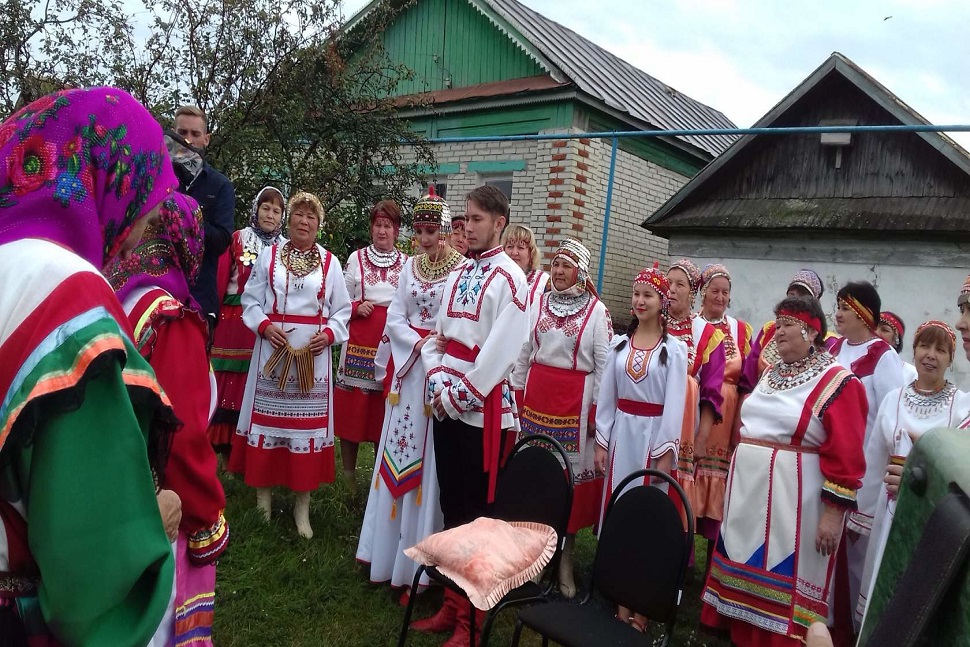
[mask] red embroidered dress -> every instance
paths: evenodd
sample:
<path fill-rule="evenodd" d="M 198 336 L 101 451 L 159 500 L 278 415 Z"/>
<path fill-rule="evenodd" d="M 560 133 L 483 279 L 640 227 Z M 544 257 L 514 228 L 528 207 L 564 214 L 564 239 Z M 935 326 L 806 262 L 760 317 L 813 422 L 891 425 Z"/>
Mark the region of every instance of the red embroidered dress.
<path fill-rule="evenodd" d="M 408 256 L 395 249 L 385 253 L 370 245 L 351 254 L 344 271 L 346 286 L 352 302 L 352 312 L 347 343 L 342 346 L 336 379 L 334 428 L 336 435 L 342 439 L 357 442 L 376 442 L 380 439 L 384 410 L 382 385 L 375 377 L 375 356 L 385 328 L 388 307 L 398 287 L 400 275 Z M 375 305 L 368 317 L 360 316 L 358 309 L 365 300 Z"/>

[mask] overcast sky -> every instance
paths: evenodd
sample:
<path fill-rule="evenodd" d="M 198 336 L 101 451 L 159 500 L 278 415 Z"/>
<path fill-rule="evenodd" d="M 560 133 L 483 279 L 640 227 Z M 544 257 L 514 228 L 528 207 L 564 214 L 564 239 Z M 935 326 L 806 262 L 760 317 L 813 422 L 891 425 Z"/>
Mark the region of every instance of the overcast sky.
<path fill-rule="evenodd" d="M 529 7 L 569 28 L 685 94 L 722 111 L 740 127 L 753 124 L 836 50 L 846 55 L 931 122 L 939 124 L 970 124 L 970 0 L 825 0 L 780 2 L 776 0 L 600 0 L 519 0 Z M 367 0 L 345 0 L 344 13 L 348 17 L 367 4 Z M 970 133 L 950 134 L 966 148 L 970 148 Z"/>

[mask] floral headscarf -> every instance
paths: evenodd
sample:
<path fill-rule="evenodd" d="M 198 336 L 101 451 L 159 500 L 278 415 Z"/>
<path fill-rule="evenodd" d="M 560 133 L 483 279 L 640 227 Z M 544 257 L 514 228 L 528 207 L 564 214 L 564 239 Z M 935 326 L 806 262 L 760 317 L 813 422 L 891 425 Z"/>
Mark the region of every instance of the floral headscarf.
<path fill-rule="evenodd" d="M 285 197 L 281 191 L 275 187 L 271 186 L 266 186 L 258 192 L 253 202 L 250 217 L 249 226 L 266 247 L 277 242 L 282 232 L 285 218 L 281 216 L 280 221 L 275 229 L 271 232 L 267 233 L 260 228 L 258 221 L 258 210 L 265 193 L 274 192 L 281 198 L 282 210 L 285 214 L 286 208 L 286 201 Z"/>
<path fill-rule="evenodd" d="M 116 253 L 136 220 L 145 215 L 175 190 L 178 182 L 163 141 L 162 129 L 147 110 L 126 92 L 113 88 L 96 88 L 85 90 L 69 90 L 46 96 L 25 107 L 0 124 L 0 245 L 25 238 L 45 238 L 67 247 L 99 269 Z"/>
<path fill-rule="evenodd" d="M 127 259 L 111 261 L 105 273 L 122 303 L 135 288 L 161 287 L 184 304 L 197 307 L 190 302 L 189 288 L 197 278 L 202 257 L 204 235 L 202 215 L 197 203 L 192 198 L 177 192 L 161 204 L 158 220 L 149 224 L 140 242 Z"/>

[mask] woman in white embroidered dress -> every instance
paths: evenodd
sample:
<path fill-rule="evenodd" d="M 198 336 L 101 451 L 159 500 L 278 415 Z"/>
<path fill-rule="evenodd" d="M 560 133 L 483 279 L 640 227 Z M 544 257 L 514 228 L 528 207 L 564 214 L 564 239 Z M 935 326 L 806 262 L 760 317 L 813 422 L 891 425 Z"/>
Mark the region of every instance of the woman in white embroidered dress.
<path fill-rule="evenodd" d="M 598 298 L 589 277 L 590 252 L 578 240 L 566 239 L 561 244 L 552 262 L 551 291 L 541 296 L 538 319 L 533 324 L 529 341 L 524 345 L 511 380 L 513 389 L 524 390 L 520 412 L 521 435 L 545 434 L 556 438 L 567 451 L 574 476 L 573 503 L 559 569 L 560 590 L 568 598 L 575 597 L 576 589 L 573 573 L 573 554 L 576 531 L 597 523 L 602 495 L 602 476 L 596 474 L 594 465 L 596 398 L 606 361 L 612 330 L 606 307 Z"/>
<path fill-rule="evenodd" d="M 370 216 L 372 244 L 352 253 L 347 261 L 344 276 L 352 304 L 352 309 L 348 340 L 341 348 L 334 395 L 334 431 L 339 440 L 345 480 L 354 488 L 359 442 L 375 443 L 380 439 L 384 410 L 384 397 L 381 383 L 374 376 L 374 361 L 384 330 L 388 308 L 399 284 L 399 278 L 407 256 L 394 247 L 400 228 L 400 208 L 394 201 L 384 200 L 373 206 Z"/>
<path fill-rule="evenodd" d="M 836 327 L 842 336 L 832 347 L 831 352 L 839 363 L 859 378 L 865 388 L 868 403 L 865 442 L 869 442 L 880 405 L 890 392 L 905 386 L 902 360 L 889 344 L 875 334 L 881 314 L 881 299 L 875 287 L 870 282 L 861 281 L 846 283 L 837 293 Z M 859 597 L 873 519 L 886 465 L 868 464 L 856 508 L 846 519 L 848 541 L 841 546 L 847 556 L 839 562 L 839 568 L 848 568 L 848 591 L 838 591 L 834 603 L 839 610 L 835 617 L 849 616 L 855 622 L 854 611 Z M 838 628 L 847 640 L 850 632 L 857 633 L 860 628 L 857 623 L 853 628 Z"/>
<path fill-rule="evenodd" d="M 262 250 L 242 296 L 243 320 L 257 336 L 228 470 L 242 474 L 247 485 L 257 488 L 257 507 L 268 520 L 271 508 L 271 487 L 282 485 L 297 493 L 294 515 L 299 534 L 310 539 L 309 506 L 310 493 L 322 483 L 333 482 L 335 469 L 332 424 L 332 365 L 329 346 L 346 340 L 351 306 L 337 259 L 315 242 L 323 221 L 323 207 L 313 194 L 297 193 L 289 202 L 288 240 Z"/>
<path fill-rule="evenodd" d="M 425 405 L 426 377 L 421 359 L 421 348 L 434 334 L 436 319 L 447 277 L 465 258 L 447 243 L 451 228 L 451 217 L 447 202 L 431 193 L 416 204 L 413 213 L 413 229 L 421 254 L 406 262 L 400 277 L 399 286 L 388 310 L 386 329 L 376 357 L 376 377 L 386 385 L 388 394 L 380 440 L 356 557 L 370 566 L 370 580 L 376 583 L 390 580 L 392 588 L 411 585 L 418 565 L 402 552 L 443 527 L 428 410 Z M 425 587 L 429 583 L 426 576 L 421 582 Z M 401 603 L 407 602 L 406 591 Z"/>
<path fill-rule="evenodd" d="M 663 272 L 654 267 L 642 270 L 635 279 L 633 286 L 632 305 L 635 317 L 626 341 L 619 344 L 608 356 L 597 399 L 595 465 L 598 472 L 605 474 L 604 495 L 600 520 L 617 484 L 632 472 L 649 466 L 671 474 L 677 462 L 677 446 L 681 436 L 687 389 L 687 347 L 684 342 L 667 334 L 665 325 L 666 303 L 669 285 Z M 638 615 L 631 617 L 628 609 L 619 607 L 618 617 L 642 630 L 646 627 L 646 619 Z"/>
<path fill-rule="evenodd" d="M 799 647 L 811 623 L 828 618 L 836 549 L 839 545 L 845 513 L 855 507 L 855 495 L 865 469 L 863 435 L 866 410 L 864 388 L 857 378 L 838 364 L 824 348 L 825 318 L 817 299 L 806 297 L 788 297 L 776 307 L 776 347 L 781 360 L 767 370 L 741 408 L 741 438 L 731 462 L 720 534 L 705 588 L 701 623 L 729 634 L 732 644 Z"/>
<path fill-rule="evenodd" d="M 880 489 L 862 580 L 861 591 L 856 609 L 857 619 L 861 624 L 875 582 L 894 515 L 899 484 L 906 458 L 915 443 L 924 433 L 937 428 L 959 426 L 970 412 L 970 394 L 958 391 L 955 385 L 947 380 L 945 374 L 952 363 L 956 345 L 956 335 L 945 322 L 931 320 L 923 324 L 916 330 L 913 346 L 917 378 L 905 387 L 890 392 L 880 407 L 875 425 L 866 447 L 866 462 L 886 466 L 885 482 Z"/>
<path fill-rule="evenodd" d="M 538 315 L 539 301 L 542 295 L 547 289 L 549 281 L 549 275 L 541 269 L 539 253 L 535 236 L 530 228 L 524 225 L 512 224 L 507 226 L 502 234 L 501 243 L 505 252 L 525 273 L 528 284 L 528 298 L 531 315 L 530 322 L 534 323 Z"/>

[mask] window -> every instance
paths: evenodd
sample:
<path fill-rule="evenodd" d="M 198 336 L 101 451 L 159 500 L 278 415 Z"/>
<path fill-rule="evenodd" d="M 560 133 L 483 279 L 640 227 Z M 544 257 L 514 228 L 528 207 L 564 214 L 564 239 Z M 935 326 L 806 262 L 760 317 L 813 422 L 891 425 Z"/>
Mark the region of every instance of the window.
<path fill-rule="evenodd" d="M 481 175 L 480 180 L 482 185 L 487 185 L 494 186 L 500 190 L 511 203 L 512 197 L 512 190 L 513 178 L 512 173 L 495 174 Z"/>

